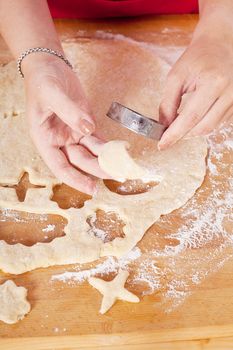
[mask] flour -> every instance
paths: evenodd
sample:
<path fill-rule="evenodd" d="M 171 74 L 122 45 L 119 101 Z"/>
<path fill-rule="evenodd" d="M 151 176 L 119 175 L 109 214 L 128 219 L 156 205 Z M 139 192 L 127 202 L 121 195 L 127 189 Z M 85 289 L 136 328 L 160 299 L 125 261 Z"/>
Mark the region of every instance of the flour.
<path fill-rule="evenodd" d="M 19 212 L 15 212 L 11 210 L 7 209 L 3 209 L 2 211 L 1 209 L 1 214 L 0 221 L 3 222 L 9 222 L 7 221 L 13 222 L 11 221 L 16 222 L 25 222 L 25 221 L 21 216 Z"/>
<path fill-rule="evenodd" d="M 91 227 L 89 231 L 89 234 L 91 234 L 99 238 L 104 242 L 107 236 L 107 232 L 106 232 L 103 230 L 96 227 L 95 228 L 95 223 L 97 219 L 96 213 L 94 213 L 90 219 L 89 222 L 89 224 Z"/>
<path fill-rule="evenodd" d="M 229 149 L 233 149 L 233 141 L 232 140 L 228 140 L 224 142 L 224 145 Z"/>
<path fill-rule="evenodd" d="M 179 58 L 183 53 L 185 51 L 186 47 L 182 45 L 178 46 L 172 45 L 168 45 L 164 46 L 160 45 L 156 45 L 153 43 L 145 42 L 140 40 L 140 41 L 134 39 L 129 37 L 122 34 L 116 34 L 108 31 L 98 30 L 91 36 L 99 39 L 103 39 L 116 40 L 126 41 L 132 44 L 136 44 L 141 47 L 147 50 L 151 51 L 155 53 L 157 57 L 159 57 L 165 61 L 169 66 L 174 64 Z M 77 36 L 86 38 L 89 37 L 89 33 L 84 30 L 80 30 L 77 32 Z M 76 41 L 76 39 L 73 40 L 69 38 L 65 38 L 69 42 Z M 156 36 L 161 33 L 154 33 Z M 151 32 L 150 35 L 153 36 Z M 178 36 L 181 34 L 177 34 Z"/>
<path fill-rule="evenodd" d="M 101 31 L 103 30 L 99 30 L 95 32 L 95 37 L 102 39 L 119 40 L 127 41 L 127 42 L 131 43 L 136 44 L 145 49 L 152 51 L 159 57 L 169 64 L 169 65 L 173 65 L 179 58 L 183 53 L 184 52 L 186 47 L 184 46 L 172 46 L 174 45 L 166 46 L 156 45 L 154 44 L 136 40 L 121 34 L 114 34 L 109 32 Z M 81 35 L 81 37 L 85 35 L 84 31 Z"/>
<path fill-rule="evenodd" d="M 27 221 L 25 217 L 22 217 L 21 213 L 16 211 L 10 210 L 12 209 L 1 209 L 0 216 L 0 222 L 10 222 L 25 223 L 29 221 L 29 220 L 42 221 L 40 222 L 47 221 L 48 219 L 48 215 L 46 214 L 39 214 L 41 215 L 31 213 L 27 213 Z"/>
<path fill-rule="evenodd" d="M 87 270 L 79 270 L 80 266 L 75 269 L 80 271 L 66 272 L 62 274 L 53 275 L 51 279 L 52 281 L 59 280 L 57 281 L 68 282 L 70 285 L 74 282 L 81 283 L 93 276 L 101 276 L 112 273 L 116 273 L 120 269 L 126 269 L 131 262 L 134 261 L 141 256 L 141 252 L 139 248 L 136 247 L 126 255 L 121 258 L 117 260 L 117 259 L 113 257 L 109 257 L 102 262 L 98 264 L 94 267 Z"/>
<path fill-rule="evenodd" d="M 53 231 L 55 231 L 53 230 L 57 227 L 53 224 L 49 224 L 44 228 L 43 227 L 42 231 L 47 233 Z"/>
<path fill-rule="evenodd" d="M 145 286 L 146 283 L 146 289 L 144 288 L 143 292 L 142 290 L 142 295 L 152 294 L 159 290 L 162 286 L 161 282 L 161 278 L 163 274 L 161 271 L 162 270 L 155 265 L 151 260 L 152 259 L 147 259 L 140 264 L 140 268 L 135 275 L 132 280 L 132 284 L 136 285 L 141 284 Z M 148 294 L 148 290 L 150 291 Z"/>

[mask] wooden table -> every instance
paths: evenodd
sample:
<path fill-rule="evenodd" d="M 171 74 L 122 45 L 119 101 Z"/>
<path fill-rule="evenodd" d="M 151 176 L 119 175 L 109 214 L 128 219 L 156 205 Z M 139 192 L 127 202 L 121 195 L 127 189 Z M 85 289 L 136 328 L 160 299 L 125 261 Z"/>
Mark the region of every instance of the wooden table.
<path fill-rule="evenodd" d="M 228 259 L 216 273 L 211 273 L 200 283 L 188 284 L 187 298 L 179 305 L 169 312 L 163 297 L 168 280 L 172 281 L 173 275 L 165 275 L 161 290 L 151 295 L 144 296 L 139 304 L 133 304 L 118 302 L 105 316 L 98 313 L 101 296 L 88 283 L 78 284 L 71 284 L 59 282 L 51 282 L 51 277 L 55 274 L 74 270 L 75 266 L 56 267 L 38 270 L 18 276 L 0 274 L 0 282 L 10 278 L 18 284 L 28 288 L 28 297 L 32 307 L 31 313 L 22 321 L 15 325 L 0 324 L 0 348 L 5 350 L 10 349 L 94 349 L 141 349 L 208 349 L 233 349 L 233 266 L 232 259 Z M 56 26 L 62 39 L 68 39 L 77 36 L 77 31 L 85 36 L 93 36 L 98 31 L 123 34 L 136 40 L 157 44 L 161 47 L 186 46 L 197 21 L 197 16 L 187 15 L 183 16 L 163 16 L 124 20 L 72 21 L 56 20 Z M 0 216 L 0 237 L 10 243 L 19 241 L 29 245 L 39 241 L 48 241 L 61 235 L 66 221 L 58 216 L 40 216 L 16 213 L 2 212 Z M 62 207 L 80 206 L 87 197 L 65 186 L 59 186 L 54 191 L 54 198 Z M 190 264 L 190 259 L 196 262 L 212 252 L 219 243 L 218 239 L 214 239 L 206 246 L 201 249 L 193 249 L 177 261 L 177 272 L 184 264 Z M 152 226 L 138 246 L 142 249 L 153 239 L 159 249 L 169 242 L 163 231 L 163 221 Z M 167 216 L 171 223 L 171 233 L 173 226 L 182 221 L 181 209 Z M 5 63 L 10 60 L 10 55 L 1 39 L 0 44 L 0 62 Z M 129 289 L 140 296 L 146 286 L 128 284 Z M 207 198 L 212 191 L 208 175 L 205 181 L 203 198 Z M 19 196 L 23 196 L 28 183 L 26 176 L 18 187 Z M 45 236 L 42 230 L 49 224 L 57 224 L 56 229 Z M 156 262 L 160 267 L 167 264 L 167 260 L 157 258 Z M 221 254 L 231 256 L 232 248 L 228 246 Z M 232 155 L 226 154 L 225 164 L 232 162 Z M 214 265 L 219 263 L 219 257 L 215 257 L 210 261 Z M 229 222 L 231 233 L 233 227 Z M 169 244 L 176 244 L 170 240 Z M 180 286 L 180 293 L 184 291 Z"/>

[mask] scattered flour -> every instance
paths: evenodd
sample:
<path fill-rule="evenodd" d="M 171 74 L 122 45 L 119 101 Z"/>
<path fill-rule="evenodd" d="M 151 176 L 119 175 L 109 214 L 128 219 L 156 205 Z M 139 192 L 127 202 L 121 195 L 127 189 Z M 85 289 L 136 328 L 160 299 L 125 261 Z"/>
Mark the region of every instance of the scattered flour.
<path fill-rule="evenodd" d="M 100 275 L 100 276 L 105 275 L 111 273 L 116 273 L 120 269 L 125 269 L 131 262 L 135 260 L 141 256 L 141 252 L 139 248 L 135 247 L 134 249 L 120 259 L 117 259 L 113 257 L 109 257 L 102 262 L 91 268 L 87 270 L 74 271 L 70 272 L 66 272 L 62 274 L 53 275 L 51 279 L 52 281 L 57 280 L 70 283 L 74 282 L 81 283 L 93 276 Z M 80 267 L 76 268 L 80 270 Z"/>
<path fill-rule="evenodd" d="M 46 214 L 39 214 L 27 213 L 27 219 L 24 217 L 22 217 L 20 212 L 10 210 L 12 209 L 1 209 L 0 220 L 0 222 L 6 222 L 11 221 L 15 222 L 24 223 L 28 222 L 30 220 L 41 221 L 41 222 L 49 220 L 48 219 L 48 215 Z"/>
<path fill-rule="evenodd" d="M 169 65 L 173 65 L 183 53 L 184 52 L 186 47 L 184 46 L 171 46 L 173 45 L 167 46 L 155 45 L 154 43 L 150 43 L 136 40 L 121 34 L 115 34 L 108 32 L 103 31 L 101 30 L 97 30 L 94 36 L 100 39 L 121 40 L 127 41 L 131 43 L 136 44 L 145 49 L 152 51 L 159 57 L 169 64 Z M 81 34 L 84 35 L 84 33 Z"/>
<path fill-rule="evenodd" d="M 53 224 L 49 224 L 44 228 L 43 227 L 42 231 L 47 233 L 48 232 L 54 231 L 54 230 L 56 226 Z"/>
<path fill-rule="evenodd" d="M 226 140 L 224 143 L 225 146 L 230 149 L 233 149 L 233 140 Z"/>
<path fill-rule="evenodd" d="M 95 227 L 95 222 L 97 219 L 96 213 L 94 213 L 90 219 L 89 223 L 90 227 L 89 234 L 91 234 L 99 238 L 103 241 L 105 241 L 106 237 L 107 237 L 107 233 L 103 230 Z"/>
<path fill-rule="evenodd" d="M 7 209 L 3 209 L 2 211 L 1 209 L 1 214 L 0 221 L 3 222 L 11 221 L 18 222 L 24 222 L 26 221 L 22 218 L 21 217 L 20 213 L 12 211 L 12 210 Z"/>

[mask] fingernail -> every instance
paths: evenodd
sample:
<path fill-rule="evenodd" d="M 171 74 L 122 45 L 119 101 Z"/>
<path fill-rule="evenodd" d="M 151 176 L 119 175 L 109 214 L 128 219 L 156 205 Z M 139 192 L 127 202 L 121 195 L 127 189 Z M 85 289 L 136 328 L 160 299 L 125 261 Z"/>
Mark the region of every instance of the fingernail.
<path fill-rule="evenodd" d="M 163 136 L 162 136 L 157 145 L 158 150 L 162 150 L 164 146 L 164 140 Z"/>
<path fill-rule="evenodd" d="M 165 149 L 169 147 L 170 145 L 170 143 L 162 142 L 163 143 L 159 142 L 157 146 L 158 150 L 160 151 Z"/>
<path fill-rule="evenodd" d="M 88 135 L 93 133 L 95 129 L 95 125 L 87 120 L 85 119 L 81 119 L 80 123 L 79 124 L 80 130 L 84 135 Z"/>
<path fill-rule="evenodd" d="M 163 150 L 164 145 L 162 144 L 158 144 L 157 147 L 159 151 Z"/>

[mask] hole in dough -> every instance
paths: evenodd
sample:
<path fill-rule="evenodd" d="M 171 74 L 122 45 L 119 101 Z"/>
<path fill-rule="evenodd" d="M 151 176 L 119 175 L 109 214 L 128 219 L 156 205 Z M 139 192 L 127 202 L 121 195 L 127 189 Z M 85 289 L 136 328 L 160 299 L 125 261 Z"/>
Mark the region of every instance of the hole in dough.
<path fill-rule="evenodd" d="M 9 244 L 12 245 L 20 243 L 26 246 L 32 246 L 38 242 L 42 242 L 46 243 L 50 242 L 55 238 L 64 236 L 64 229 L 67 224 L 67 220 L 59 215 L 41 215 L 32 213 L 22 212 L 10 210 L 2 210 L 0 213 L 0 240 L 3 240 Z"/>
<path fill-rule="evenodd" d="M 106 212 L 102 210 L 98 209 L 94 215 L 90 217 L 89 216 L 86 220 L 90 227 L 89 233 L 103 240 L 103 242 L 109 242 L 114 240 L 115 238 L 120 237 L 125 237 L 124 233 L 123 228 L 125 225 L 124 223 L 116 213 L 112 212 Z"/>
<path fill-rule="evenodd" d="M 14 188 L 16 192 L 18 199 L 20 202 L 24 202 L 28 188 L 43 188 L 46 186 L 39 186 L 31 184 L 29 180 L 29 176 L 28 173 L 25 172 L 20 179 L 19 183 L 16 185 L 10 185 L 0 184 L 1 187 Z"/>
<path fill-rule="evenodd" d="M 159 182 L 152 181 L 148 182 L 144 182 L 141 180 L 127 180 L 124 182 L 119 182 L 112 180 L 104 180 L 104 183 L 107 188 L 112 192 L 122 195 L 132 195 L 141 194 L 147 192 L 159 184 Z"/>
<path fill-rule="evenodd" d="M 12 112 L 12 117 L 17 117 L 19 114 L 15 111 Z"/>
<path fill-rule="evenodd" d="M 80 192 L 64 184 L 60 184 L 53 187 L 53 195 L 51 199 L 52 201 L 56 202 L 61 209 L 77 208 L 81 209 L 84 205 L 85 201 L 90 200 L 92 197 L 86 194 Z"/>
<path fill-rule="evenodd" d="M 11 116 L 12 117 L 18 117 L 19 115 L 19 113 L 14 110 L 13 111 L 9 113 L 5 112 L 3 114 L 3 118 L 6 119 Z"/>

